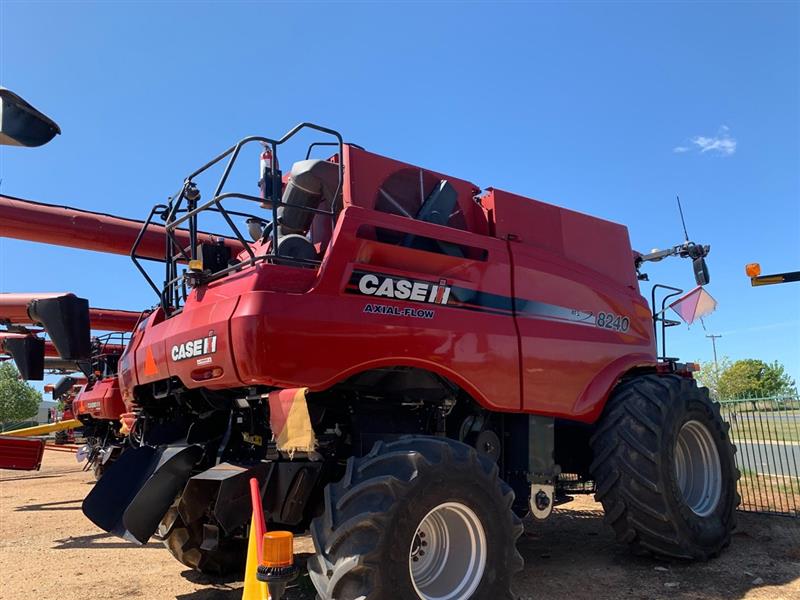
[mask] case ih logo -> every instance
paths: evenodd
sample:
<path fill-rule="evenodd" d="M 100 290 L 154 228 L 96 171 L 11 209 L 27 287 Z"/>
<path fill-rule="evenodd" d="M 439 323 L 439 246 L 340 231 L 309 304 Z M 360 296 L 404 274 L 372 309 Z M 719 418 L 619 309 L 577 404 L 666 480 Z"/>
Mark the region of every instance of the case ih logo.
<path fill-rule="evenodd" d="M 437 304 L 447 304 L 451 291 L 451 287 L 447 285 L 446 280 L 442 279 L 437 283 L 399 278 L 371 273 L 356 272 L 353 277 L 356 281 L 358 292 L 364 295 Z"/>
<path fill-rule="evenodd" d="M 212 334 L 207 337 L 195 339 L 178 345 L 174 345 L 171 350 L 171 357 L 173 361 L 178 361 L 214 353 L 216 352 L 217 336 Z"/>

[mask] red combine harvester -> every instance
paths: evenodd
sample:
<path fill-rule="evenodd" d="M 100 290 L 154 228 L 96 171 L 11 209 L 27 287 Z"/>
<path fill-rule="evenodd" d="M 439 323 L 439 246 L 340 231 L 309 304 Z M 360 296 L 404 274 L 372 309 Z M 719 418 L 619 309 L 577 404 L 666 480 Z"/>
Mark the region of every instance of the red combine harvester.
<path fill-rule="evenodd" d="M 717 555 L 729 542 L 738 500 L 733 449 L 718 408 L 692 378 L 691 367 L 656 352 L 657 319 L 638 289 L 644 263 L 671 255 L 692 258 L 698 284 L 707 284 L 706 247 L 687 242 L 666 252 L 644 255 L 632 251 L 626 227 L 492 188 L 483 193 L 472 183 L 366 152 L 330 130 L 304 123 L 279 140 L 247 137 L 190 175 L 168 204 L 154 207 L 130 253 L 158 297 L 158 307 L 137 326 L 119 364 L 119 385 L 128 411 L 134 414 L 132 444 L 107 471 L 84 501 L 84 513 L 103 529 L 144 544 L 155 533 L 182 563 L 205 572 L 224 573 L 242 568 L 250 514 L 248 480 L 261 482 L 265 513 L 273 526 L 312 531 L 316 552 L 307 566 L 320 598 L 507 598 L 512 574 L 523 566 L 515 545 L 525 512 L 545 519 L 558 501 L 561 472 L 592 480 L 618 538 L 638 551 L 699 561 Z M 309 129 L 333 135 L 336 153 L 327 160 L 298 160 L 286 176 L 278 170 L 278 151 L 300 131 Z M 227 190 L 229 175 L 245 144 L 264 144 L 259 196 Z M 205 201 L 195 178 L 227 158 L 223 177 Z M 140 262 L 160 245 L 165 271 L 159 286 Z M 201 234 L 198 223 L 213 213 L 230 227 L 225 239 Z M 162 244 L 144 245 L 156 217 L 164 220 Z M 231 210 L 231 201 L 252 202 L 254 213 Z M 244 218 L 251 241 L 240 230 Z"/>
<path fill-rule="evenodd" d="M 557 500 L 560 471 L 597 481 L 597 493 L 619 538 L 638 550 L 674 557 L 707 559 L 729 543 L 737 500 L 733 449 L 717 407 L 694 381 L 689 366 L 657 354 L 653 314 L 639 291 L 637 274 L 644 263 L 664 257 L 633 253 L 625 227 L 495 189 L 482 193 L 469 182 L 365 152 L 327 129 L 304 124 L 278 140 L 248 137 L 187 178 L 179 195 L 150 213 L 166 222 L 165 286 L 148 281 L 158 294 L 159 307 L 138 327 L 120 362 L 121 395 L 136 417 L 137 447 L 123 453 L 85 500 L 84 511 L 99 527 L 142 543 L 157 533 L 179 561 L 204 571 L 221 572 L 241 567 L 249 517 L 247 481 L 255 476 L 266 490 L 265 511 L 272 524 L 312 532 L 317 553 L 309 563 L 310 575 L 321 598 L 463 598 L 507 595 L 511 574 L 522 566 L 514 543 L 521 531 L 518 516 L 528 512 L 545 519 Z M 334 134 L 338 150 L 329 160 L 300 160 L 285 178 L 276 166 L 279 147 L 304 127 Z M 260 197 L 225 190 L 228 175 L 243 145 L 267 144 Z M 241 251 L 214 241 L 184 246 L 171 238 L 180 226 L 196 237 L 198 222 L 211 209 L 223 215 Z M 227 157 L 224 176 L 208 200 L 202 200 L 194 178 Z M 700 285 L 707 282 L 704 258 L 709 248 L 686 242 L 669 253 L 692 258 Z M 268 208 L 266 213 L 246 215 L 223 207 L 234 198 Z M 246 218 L 252 243 L 238 229 L 235 217 Z M 141 269 L 136 243 L 131 254 Z"/>

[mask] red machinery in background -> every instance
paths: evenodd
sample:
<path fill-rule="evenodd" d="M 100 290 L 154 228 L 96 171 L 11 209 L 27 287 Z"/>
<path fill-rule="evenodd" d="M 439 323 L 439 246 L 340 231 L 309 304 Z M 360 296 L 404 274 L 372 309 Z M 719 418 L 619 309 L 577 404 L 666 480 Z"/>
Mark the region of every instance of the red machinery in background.
<path fill-rule="evenodd" d="M 63 403 L 61 422 L 76 420 L 81 424 L 86 443 L 78 450 L 78 460 L 86 460 L 86 469 L 91 468 L 98 479 L 107 464 L 120 453 L 124 444 L 120 415 L 125 411 L 116 376 L 117 363 L 127 341 L 127 336 L 142 316 L 141 312 L 90 308 L 87 301 L 69 293 L 23 293 L 19 294 L 0 294 L 0 320 L 11 330 L 0 332 L 0 350 L 13 358 L 24 379 L 42 379 L 45 371 L 59 373 L 83 372 L 83 376 L 67 375 L 56 384 L 47 385 L 44 391 L 52 391 L 54 399 Z M 56 444 L 75 442 L 74 428 L 55 430 Z M 120 332 L 86 338 L 91 330 L 116 330 Z M 42 330 L 30 329 L 29 325 L 41 325 L 53 341 L 37 336 Z M 83 324 L 88 322 L 89 328 L 83 330 Z M 88 354 L 84 349 L 88 342 Z"/>
<path fill-rule="evenodd" d="M 96 370 L 81 384 L 72 376 L 64 376 L 55 387 L 69 388 L 74 391 L 65 401 L 71 413 L 70 418 L 76 419 L 81 423 L 84 442 L 77 452 L 78 462 L 85 462 L 85 470 L 92 470 L 97 480 L 101 477 L 106 467 L 117 458 L 124 448 L 128 431 L 123 427 L 120 417 L 125 411 L 116 374 L 116 365 L 120 353 L 116 351 L 96 355 L 93 359 L 93 366 Z M 67 418 L 67 408 L 63 418 Z M 57 395 L 54 389 L 54 400 Z"/>
<path fill-rule="evenodd" d="M 0 322 L 6 325 L 8 331 L 0 331 L 0 349 L 13 357 L 24 379 L 31 380 L 42 380 L 45 369 L 68 371 L 86 370 L 94 350 L 90 331 L 133 331 L 143 312 L 90 308 L 87 300 L 68 292 L 51 293 L 0 293 Z M 41 326 L 49 336 L 50 340 L 44 340 L 27 326 L 31 325 Z M 122 352 L 122 346 L 117 342 L 117 353 Z"/>

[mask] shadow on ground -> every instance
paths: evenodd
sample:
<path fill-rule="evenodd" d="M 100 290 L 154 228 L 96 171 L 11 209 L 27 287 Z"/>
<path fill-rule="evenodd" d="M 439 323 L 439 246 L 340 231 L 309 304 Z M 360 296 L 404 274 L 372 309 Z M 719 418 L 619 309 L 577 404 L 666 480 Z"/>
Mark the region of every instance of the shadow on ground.
<path fill-rule="evenodd" d="M 104 532 L 95 534 L 67 538 L 53 541 L 56 545 L 52 549 L 102 549 L 129 548 L 134 547 L 132 543 L 124 541 L 109 533 Z M 164 550 L 163 545 L 156 542 L 152 542 L 138 547 L 152 549 Z"/>
<path fill-rule="evenodd" d="M 191 593 L 177 595 L 175 600 L 234 600 L 240 600 L 242 596 L 242 585 L 241 578 L 237 579 L 215 577 L 202 574 L 192 570 L 182 571 L 181 576 L 194 584 L 210 586 Z M 299 578 L 288 587 L 283 597 L 284 600 L 313 600 L 316 596 L 312 585 L 304 569 L 303 569 Z M 297 564 L 304 566 L 310 554 L 299 552 L 296 556 Z"/>
<path fill-rule="evenodd" d="M 81 510 L 82 497 L 77 499 L 62 501 L 34 504 L 29 504 L 17 507 L 15 511 L 48 511 L 71 510 Z"/>

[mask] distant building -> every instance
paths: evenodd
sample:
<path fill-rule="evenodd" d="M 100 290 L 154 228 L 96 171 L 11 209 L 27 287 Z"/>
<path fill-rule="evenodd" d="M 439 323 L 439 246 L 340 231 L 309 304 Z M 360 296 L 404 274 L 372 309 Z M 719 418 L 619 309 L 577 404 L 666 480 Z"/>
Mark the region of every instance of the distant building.
<path fill-rule="evenodd" d="M 38 412 L 35 418 L 36 422 L 40 424 L 46 424 L 55 420 L 51 417 L 56 411 L 58 403 L 51 400 L 43 400 L 39 405 Z"/>

